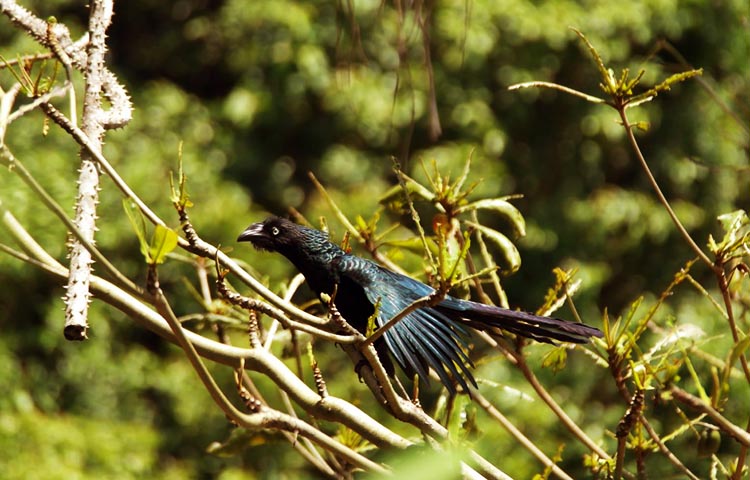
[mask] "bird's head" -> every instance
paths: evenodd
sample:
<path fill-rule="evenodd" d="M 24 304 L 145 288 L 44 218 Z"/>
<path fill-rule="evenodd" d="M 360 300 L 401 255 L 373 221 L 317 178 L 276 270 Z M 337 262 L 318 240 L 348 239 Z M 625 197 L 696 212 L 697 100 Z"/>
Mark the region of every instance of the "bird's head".
<path fill-rule="evenodd" d="M 278 252 L 283 251 L 285 247 L 295 242 L 300 235 L 300 229 L 304 228 L 288 220 L 278 217 L 270 217 L 262 222 L 253 223 L 242 232 L 237 239 L 238 242 L 250 242 L 256 249 L 274 252 Z"/>

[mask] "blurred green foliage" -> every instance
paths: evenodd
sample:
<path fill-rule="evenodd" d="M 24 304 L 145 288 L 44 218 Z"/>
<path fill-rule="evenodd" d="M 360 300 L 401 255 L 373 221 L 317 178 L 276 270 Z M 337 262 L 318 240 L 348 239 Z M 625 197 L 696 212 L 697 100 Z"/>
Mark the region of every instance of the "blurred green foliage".
<path fill-rule="evenodd" d="M 503 280 L 512 305 L 534 310 L 553 281 L 550 271 L 557 265 L 577 269 L 583 285 L 575 301 L 585 321 L 598 326 L 602 308 L 617 316 L 639 297 L 650 307 L 691 255 L 652 194 L 611 110 L 548 90 L 506 91 L 510 84 L 532 80 L 554 81 L 599 96 L 597 70 L 569 26 L 582 30 L 610 65 L 646 69 L 646 85 L 690 66 L 704 68 L 704 78 L 681 85 L 631 113 L 631 120 L 650 122 L 649 132 L 638 134 L 643 151 L 678 215 L 702 246 L 711 232 L 720 239 L 717 215 L 748 205 L 748 119 L 750 115 L 750 8 L 746 0 L 714 2 L 638 1 L 438 1 L 423 15 L 429 28 L 431 68 L 426 67 L 418 15 L 378 1 L 136 1 L 118 2 L 110 37 L 109 63 L 129 88 L 135 107 L 134 121 L 107 136 L 104 153 L 142 198 L 175 228 L 179 225 L 169 200 L 169 172 L 177 169 L 178 145 L 183 142 L 183 162 L 193 203 L 191 217 L 205 240 L 231 248 L 240 230 L 269 211 L 282 214 L 294 206 L 313 221 L 325 214 L 337 240 L 344 232 L 306 174 L 313 171 L 348 217 L 370 217 L 380 197 L 395 184 L 392 156 L 415 178 L 424 183 L 433 159 L 445 174 L 459 175 L 468 156 L 473 156 L 472 181 L 480 181 L 470 200 L 522 193 L 514 203 L 525 216 L 527 236 L 517 240 L 523 263 L 518 273 Z M 231 430 L 176 349 L 130 323 L 122 314 L 95 302 L 91 314 L 91 340 L 78 346 L 62 339 L 62 289 L 42 273 L 6 256 L 0 256 L 0 386 L 0 470 L 6 478 L 302 478 L 312 475 L 287 444 L 260 434 L 240 457 L 220 458 L 204 453 L 210 442 L 226 438 Z M 573 418 L 590 427 L 592 438 L 607 438 L 621 416 L 616 393 L 601 390 L 599 374 L 572 356 L 561 373 L 540 368 L 549 346 L 529 347 L 530 364 Z M 59 202 L 70 210 L 75 192 L 77 147 L 54 126 L 42 137 L 42 116 L 37 112 L 14 123 L 4 140 Z M 496 387 L 482 390 L 546 452 L 555 452 L 568 435 L 504 359 L 490 354 L 478 362 L 477 377 Z M 138 243 L 116 192 L 104 178 L 97 244 L 130 278 L 145 279 Z M 66 233 L 15 176 L 5 171 L 0 177 L 1 200 L 54 256 L 64 261 Z M 714 310 L 694 291 L 684 287 L 658 309 L 660 319 L 696 325 L 706 332 L 702 347 L 721 358 L 732 345 Z M 543 469 L 502 430 L 477 422 L 475 449 L 516 477 L 527 478 Z M 333 346 L 315 345 L 335 395 L 357 399 L 374 416 L 380 411 Z M 200 303 L 183 282 L 197 283 L 191 265 L 170 262 L 161 272 L 161 283 L 179 292 L 173 300 L 179 314 L 194 310 Z M 87 10 L 80 1 L 24 1 L 38 16 L 54 15 L 79 35 L 85 28 Z M 0 52 L 7 59 L 41 50 L 1 17 Z M 292 273 L 283 259 L 242 251 L 274 289 Z M 572 442 L 564 449 L 561 467 L 582 477 L 583 447 Z M 749 409 L 743 386 L 728 414 Z M 403 471 L 422 471 L 432 459 L 417 457 Z M 14 79 L 3 69 L 0 84 L 6 90 Z M 671 472 L 670 466 L 658 462 L 649 473 Z M 423 259 L 415 257 L 407 267 L 420 273 Z M 424 406 L 431 408 L 437 397 L 425 391 Z M 229 385 L 229 372 L 217 367 L 215 373 Z M 687 437 L 678 448 L 694 448 Z M 492 225 L 511 235 L 507 224 Z M 443 133 L 434 137 L 437 118 Z"/>

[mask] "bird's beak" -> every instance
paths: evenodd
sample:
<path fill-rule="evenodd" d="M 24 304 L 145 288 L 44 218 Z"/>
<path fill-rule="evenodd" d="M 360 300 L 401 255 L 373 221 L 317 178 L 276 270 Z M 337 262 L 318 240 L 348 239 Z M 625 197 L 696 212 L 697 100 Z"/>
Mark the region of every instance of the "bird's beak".
<path fill-rule="evenodd" d="M 240 242 L 247 241 L 255 243 L 255 241 L 265 236 L 263 230 L 263 223 L 253 223 L 238 236 L 237 241 Z"/>

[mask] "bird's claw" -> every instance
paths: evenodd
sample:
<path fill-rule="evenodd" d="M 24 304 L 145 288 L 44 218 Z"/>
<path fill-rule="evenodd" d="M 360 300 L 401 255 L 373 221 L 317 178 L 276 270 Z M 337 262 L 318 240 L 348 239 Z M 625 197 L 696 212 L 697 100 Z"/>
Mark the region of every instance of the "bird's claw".
<path fill-rule="evenodd" d="M 362 369 L 366 367 L 370 368 L 370 365 L 368 361 L 364 359 L 358 361 L 354 368 L 354 370 L 358 377 L 360 383 L 363 383 L 363 380 Z"/>

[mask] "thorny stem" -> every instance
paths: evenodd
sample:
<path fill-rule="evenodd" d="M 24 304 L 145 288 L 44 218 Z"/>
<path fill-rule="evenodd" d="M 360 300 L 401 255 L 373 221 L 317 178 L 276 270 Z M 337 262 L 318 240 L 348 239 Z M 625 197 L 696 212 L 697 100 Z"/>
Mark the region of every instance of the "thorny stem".
<path fill-rule="evenodd" d="M 91 0 L 88 29 L 90 39 L 86 47 L 87 58 L 84 75 L 85 81 L 85 89 L 82 119 L 82 130 L 91 141 L 93 149 L 82 148 L 78 182 L 78 191 L 76 202 L 75 223 L 86 240 L 93 244 L 96 228 L 97 210 L 99 186 L 99 172 L 89 150 L 100 151 L 106 126 L 101 122 L 102 114 L 101 96 L 103 81 L 104 57 L 107 49 L 105 33 L 110 24 L 113 11 L 113 0 Z M 88 306 L 90 302 L 90 293 L 89 289 L 93 260 L 91 254 L 82 243 L 74 238 L 70 251 L 70 271 L 65 298 L 65 316 L 64 337 L 69 340 L 83 340 L 87 338 L 88 320 Z"/>
<path fill-rule="evenodd" d="M 111 165 L 101 152 L 84 132 L 73 124 L 65 115 L 48 102 L 41 105 L 43 111 L 64 130 L 71 135 L 76 142 L 87 150 L 100 168 L 107 174 L 124 196 L 132 200 L 147 219 L 155 225 L 161 225 L 167 227 L 166 223 L 153 212 L 122 178 L 116 170 Z"/>
<path fill-rule="evenodd" d="M 0 145 L 0 163 L 5 164 L 23 180 L 35 193 L 50 211 L 55 214 L 68 229 L 88 250 L 110 276 L 121 286 L 138 297 L 143 297 L 145 292 L 124 275 L 83 235 L 74 222 L 70 220 L 62 208 L 46 190 L 36 180 L 21 161 L 13 155 L 6 145 Z"/>
<path fill-rule="evenodd" d="M 374 444 L 383 447 L 405 448 L 412 443 L 387 429 L 352 404 L 334 397 L 323 399 L 293 375 L 283 363 L 274 356 L 262 349 L 243 349 L 224 345 L 187 330 L 179 329 L 203 356 L 215 362 L 235 367 L 244 361 L 246 367 L 267 377 L 281 389 L 291 395 L 295 402 L 312 416 L 346 425 Z M 92 290 L 99 299 L 127 315 L 139 325 L 176 344 L 176 338 L 171 328 L 162 316 L 117 286 L 97 276 L 92 276 Z M 33 259 L 0 244 L 0 249 L 49 273 L 61 282 L 67 277 L 67 269 L 50 256 L 15 219 L 10 212 L 4 211 L 0 219 L 12 237 Z"/>

